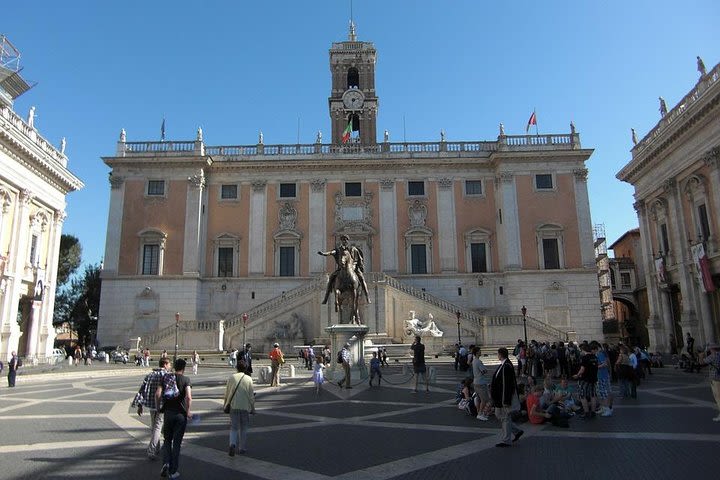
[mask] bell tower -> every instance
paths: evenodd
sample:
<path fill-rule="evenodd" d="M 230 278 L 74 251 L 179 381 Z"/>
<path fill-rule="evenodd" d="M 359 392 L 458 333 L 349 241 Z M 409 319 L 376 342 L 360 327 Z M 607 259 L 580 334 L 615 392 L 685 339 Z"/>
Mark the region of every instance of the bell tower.
<path fill-rule="evenodd" d="M 329 98 L 329 111 L 331 119 L 333 145 L 350 145 L 358 143 L 363 146 L 376 144 L 376 120 L 378 108 L 378 101 L 375 88 L 375 75 L 376 51 L 373 43 L 357 41 L 354 24 L 351 20 L 348 40 L 343 42 L 334 42 L 329 52 L 332 79 L 331 94 Z M 350 137 L 346 142 L 342 141 L 348 125 L 350 125 Z"/>

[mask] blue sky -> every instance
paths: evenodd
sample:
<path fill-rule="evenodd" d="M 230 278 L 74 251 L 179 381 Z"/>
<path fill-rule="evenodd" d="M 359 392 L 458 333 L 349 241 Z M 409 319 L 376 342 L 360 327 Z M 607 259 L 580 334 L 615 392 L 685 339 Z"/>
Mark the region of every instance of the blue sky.
<path fill-rule="evenodd" d="M 85 189 L 70 195 L 65 232 L 80 237 L 86 262 L 99 262 L 103 256 L 109 197 L 108 170 L 99 157 L 113 155 L 120 129 L 125 127 L 129 141 L 158 140 L 164 116 L 168 140 L 193 140 L 196 128 L 202 125 L 206 145 L 254 144 L 261 129 L 266 143 L 296 143 L 299 117 L 301 143 L 313 143 L 317 129 L 329 138 L 330 125 L 327 104 L 330 83 L 328 52 L 331 42 L 346 40 L 349 11 L 348 0 L 280 1 L 189 1 L 61 2 L 45 0 L 4 4 L 0 29 L 21 51 L 25 77 L 39 84 L 16 101 L 15 110 L 24 117 L 31 105 L 36 106 L 36 128 L 55 144 L 65 135 L 70 169 L 86 183 Z M 662 95 L 671 109 L 697 82 L 695 55 L 700 55 L 709 69 L 720 61 L 720 2 L 713 0 L 682 1 L 506 2 L 399 0 L 354 0 L 354 14 L 359 39 L 374 42 L 378 51 L 376 86 L 380 101 L 378 132 L 389 129 L 392 142 L 403 139 L 403 116 L 408 141 L 437 141 L 443 128 L 449 141 L 494 140 L 502 121 L 508 135 L 524 133 L 529 114 L 536 109 L 540 133 L 568 133 L 571 119 L 575 123 L 584 147 L 596 149 L 588 163 L 592 223 L 605 223 L 609 242 L 637 225 L 631 187 L 616 180 L 615 173 L 630 160 L 631 126 L 643 137 L 659 120 L 658 96 Z"/>

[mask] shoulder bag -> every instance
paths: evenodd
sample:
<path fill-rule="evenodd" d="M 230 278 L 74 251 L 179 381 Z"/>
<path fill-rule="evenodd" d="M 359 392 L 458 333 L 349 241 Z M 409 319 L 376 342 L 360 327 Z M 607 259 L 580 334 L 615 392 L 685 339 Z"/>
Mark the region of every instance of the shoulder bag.
<path fill-rule="evenodd" d="M 238 381 L 238 382 L 228 402 L 224 407 L 224 411 L 225 415 L 230 413 L 232 401 L 235 395 L 244 375 L 245 374 L 243 374 Z"/>

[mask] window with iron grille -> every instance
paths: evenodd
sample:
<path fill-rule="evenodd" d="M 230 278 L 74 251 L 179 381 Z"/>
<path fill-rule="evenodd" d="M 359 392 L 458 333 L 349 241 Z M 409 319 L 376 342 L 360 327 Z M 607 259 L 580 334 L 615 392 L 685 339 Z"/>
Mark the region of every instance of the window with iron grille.
<path fill-rule="evenodd" d="M 233 254 L 234 252 L 232 247 L 218 247 L 218 277 L 229 277 L 233 276 Z"/>
<path fill-rule="evenodd" d="M 238 186 L 235 184 L 225 184 L 221 186 L 221 199 L 238 199 Z"/>
<path fill-rule="evenodd" d="M 165 183 L 164 180 L 149 180 L 147 186 L 147 196 L 164 196 L 164 187 Z"/>
<path fill-rule="evenodd" d="M 159 271 L 159 260 L 160 246 L 156 244 L 149 244 L 143 246 L 143 252 L 142 275 L 158 275 Z"/>

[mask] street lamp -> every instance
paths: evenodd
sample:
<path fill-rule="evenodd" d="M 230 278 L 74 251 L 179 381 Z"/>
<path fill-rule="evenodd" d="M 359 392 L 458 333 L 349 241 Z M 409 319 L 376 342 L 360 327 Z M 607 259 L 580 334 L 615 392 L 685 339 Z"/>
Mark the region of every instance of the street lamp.
<path fill-rule="evenodd" d="M 524 304 L 522 308 L 521 307 L 521 312 L 523 317 L 524 337 L 525 345 L 527 348 L 528 343 L 527 342 L 527 336 L 526 317 L 527 310 Z"/>
<path fill-rule="evenodd" d="M 245 347 L 246 343 L 246 326 L 248 319 L 248 315 L 247 313 L 243 313 L 241 319 L 242 317 L 243 327 L 243 348 Z"/>
<path fill-rule="evenodd" d="M 456 311 L 457 322 L 458 342 L 459 346 L 461 343 L 460 322 L 461 313 L 460 311 Z"/>
<path fill-rule="evenodd" d="M 176 311 L 175 316 L 175 323 L 176 321 L 175 330 L 175 343 L 174 360 L 177 360 L 178 342 L 178 334 L 180 317 L 180 313 Z"/>

